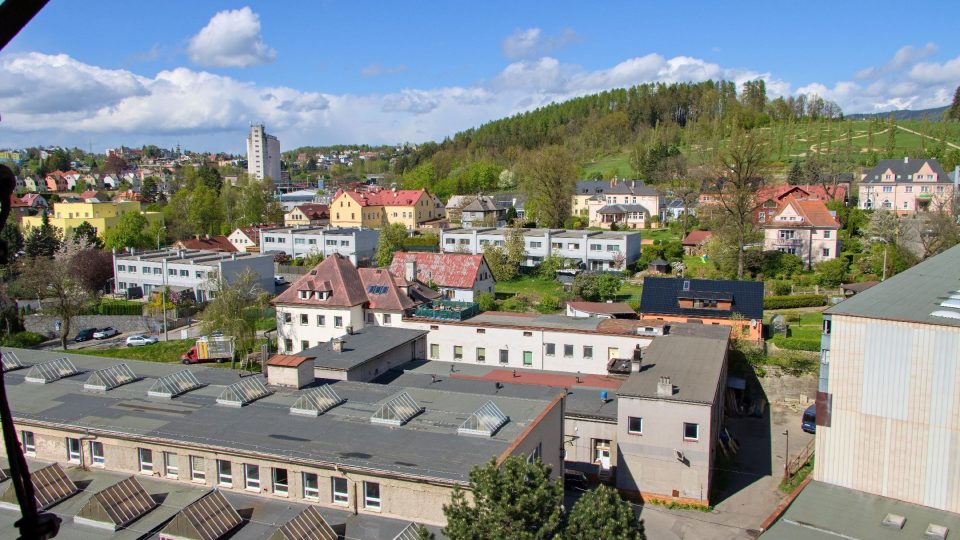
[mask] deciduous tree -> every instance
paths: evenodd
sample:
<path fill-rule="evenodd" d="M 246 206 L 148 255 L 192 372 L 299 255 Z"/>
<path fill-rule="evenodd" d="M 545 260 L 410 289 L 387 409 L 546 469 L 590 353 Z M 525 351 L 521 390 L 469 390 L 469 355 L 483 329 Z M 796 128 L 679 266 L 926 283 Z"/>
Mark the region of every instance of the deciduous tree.
<path fill-rule="evenodd" d="M 60 322 L 60 340 L 62 348 L 67 349 L 67 338 L 70 333 L 72 317 L 80 315 L 84 307 L 94 299 L 94 295 L 84 286 L 77 269 L 81 257 L 90 247 L 83 241 L 78 243 L 65 242 L 56 250 L 52 258 L 40 257 L 28 259 L 23 275 L 24 285 L 37 295 L 51 300 L 44 307 L 48 314 L 55 316 Z"/>
<path fill-rule="evenodd" d="M 376 264 L 380 267 L 388 267 L 391 263 L 396 252 L 404 251 L 404 242 L 407 237 L 407 230 L 402 224 L 394 223 L 381 228 L 375 259 Z"/>
<path fill-rule="evenodd" d="M 521 189 L 528 197 L 525 205 L 527 212 L 534 216 L 539 226 L 553 228 L 562 228 L 565 221 L 570 215 L 573 193 L 575 188 L 577 174 L 573 158 L 567 150 L 559 146 L 547 146 L 540 149 L 531 151 L 520 164 Z"/>
<path fill-rule="evenodd" d="M 104 233 L 104 246 L 108 249 L 124 250 L 128 248 L 147 249 L 156 241 L 149 236 L 148 228 L 149 224 L 146 218 L 140 212 L 130 212 L 121 216 L 113 228 Z"/>
<path fill-rule="evenodd" d="M 237 275 L 232 283 L 227 283 L 223 275 L 212 278 L 215 288 L 215 294 L 200 316 L 202 330 L 208 334 L 218 330 L 229 336 L 234 336 L 237 351 L 241 354 L 250 353 L 256 342 L 256 325 L 263 309 L 269 304 L 270 296 L 259 283 L 260 276 L 248 269 Z"/>

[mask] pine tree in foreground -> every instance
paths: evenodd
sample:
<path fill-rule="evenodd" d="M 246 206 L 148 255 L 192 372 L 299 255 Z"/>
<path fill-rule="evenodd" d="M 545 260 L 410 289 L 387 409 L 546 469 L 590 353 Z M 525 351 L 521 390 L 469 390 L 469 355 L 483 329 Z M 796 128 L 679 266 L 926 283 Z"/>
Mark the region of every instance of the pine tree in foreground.
<path fill-rule="evenodd" d="M 596 489 L 586 492 L 573 506 L 568 517 L 563 537 L 569 540 L 601 539 L 606 540 L 645 540 L 643 521 L 637 518 L 630 503 L 622 499 L 617 491 L 601 484 Z"/>

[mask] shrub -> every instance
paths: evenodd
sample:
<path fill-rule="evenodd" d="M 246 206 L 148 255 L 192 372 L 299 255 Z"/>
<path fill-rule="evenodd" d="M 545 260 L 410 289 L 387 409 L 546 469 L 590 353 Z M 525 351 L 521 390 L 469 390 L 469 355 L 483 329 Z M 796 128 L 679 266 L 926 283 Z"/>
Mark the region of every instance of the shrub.
<path fill-rule="evenodd" d="M 42 335 L 34 332 L 22 331 L 10 335 L 4 338 L 2 342 L 4 346 L 20 348 L 32 348 L 46 341 L 46 338 Z"/>
<path fill-rule="evenodd" d="M 490 293 L 485 292 L 481 293 L 477 296 L 477 302 L 481 311 L 492 311 L 496 309 L 496 301 L 494 295 Z"/>
<path fill-rule="evenodd" d="M 143 313 L 144 304 L 132 302 L 116 301 L 103 301 L 97 308 L 97 313 L 101 315 L 126 315 L 141 316 Z"/>
<path fill-rule="evenodd" d="M 501 310 L 511 312 L 523 312 L 527 311 L 528 303 L 525 297 L 518 295 L 512 297 L 502 301 L 500 306 Z"/>
<path fill-rule="evenodd" d="M 827 301 L 825 296 L 821 295 L 796 295 L 794 296 L 771 296 L 764 298 L 764 309 L 768 310 L 781 309 L 787 309 L 807 307 L 818 307 L 826 305 Z"/>
<path fill-rule="evenodd" d="M 776 335 L 771 341 L 778 347 L 784 349 L 816 352 L 820 351 L 820 341 L 815 339 L 810 339 L 794 337 L 788 337 L 781 335 Z"/>
<path fill-rule="evenodd" d="M 536 307 L 537 311 L 545 314 L 554 313 L 559 310 L 559 300 L 555 297 L 548 295 L 544 295 L 540 300 Z"/>
<path fill-rule="evenodd" d="M 782 280 L 773 280 L 766 283 L 766 290 L 772 291 L 772 296 L 789 296 L 792 290 L 792 284 L 790 281 Z"/>

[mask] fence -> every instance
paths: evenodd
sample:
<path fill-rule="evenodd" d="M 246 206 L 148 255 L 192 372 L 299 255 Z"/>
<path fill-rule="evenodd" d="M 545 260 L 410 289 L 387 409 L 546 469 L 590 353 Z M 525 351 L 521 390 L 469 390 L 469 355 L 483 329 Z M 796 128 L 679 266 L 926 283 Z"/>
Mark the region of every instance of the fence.
<path fill-rule="evenodd" d="M 290 274 L 303 275 L 308 273 L 314 267 L 310 266 L 301 266 L 283 265 L 275 263 L 275 272 L 278 274 Z"/>
<path fill-rule="evenodd" d="M 421 305 L 416 309 L 415 314 L 417 317 L 421 317 L 442 320 L 453 320 L 460 321 L 465 320 L 479 313 L 479 306 L 477 303 L 467 302 L 443 301 L 438 300 L 429 305 Z"/>
<path fill-rule="evenodd" d="M 801 451 L 797 456 L 788 463 L 785 473 L 786 476 L 785 481 L 789 481 L 798 473 L 801 468 L 807 464 L 814 454 L 815 444 L 816 439 L 812 438 L 809 442 Z"/>

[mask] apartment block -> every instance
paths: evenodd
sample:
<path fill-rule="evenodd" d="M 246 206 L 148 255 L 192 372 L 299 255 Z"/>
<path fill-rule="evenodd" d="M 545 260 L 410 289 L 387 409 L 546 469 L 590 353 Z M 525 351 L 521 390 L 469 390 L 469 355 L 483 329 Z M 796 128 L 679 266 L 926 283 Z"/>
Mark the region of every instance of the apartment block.
<path fill-rule="evenodd" d="M 336 254 L 346 257 L 355 265 L 369 265 L 374 257 L 379 239 L 379 231 L 374 229 L 314 227 L 265 228 L 259 231 L 260 252 L 282 252 L 293 258 L 301 258 L 321 254 L 326 257 Z"/>
<path fill-rule="evenodd" d="M 248 176 L 257 180 L 261 180 L 268 177 L 276 183 L 281 182 L 281 156 L 279 140 L 274 136 L 266 134 L 264 124 L 253 124 L 247 139 Z"/>
<path fill-rule="evenodd" d="M 882 160 L 875 166 L 864 174 L 859 183 L 859 207 L 863 209 L 880 209 L 894 211 L 901 215 L 910 215 L 918 212 L 939 211 L 953 212 L 951 203 L 958 192 L 956 180 L 952 181 L 936 159 L 912 159 L 904 156 L 903 160 L 892 159 Z"/>
<path fill-rule="evenodd" d="M 529 267 L 537 266 L 545 257 L 551 254 L 576 262 L 583 269 L 596 271 L 621 269 L 634 263 L 639 259 L 641 250 L 640 232 L 620 232 L 550 229 L 521 229 L 524 238 L 526 258 L 522 265 Z M 486 228 L 464 229 L 457 228 L 441 231 L 441 250 L 448 253 L 463 253 L 482 254 L 485 247 L 491 245 L 501 247 L 505 246 L 508 235 L 515 229 L 503 228 Z"/>

